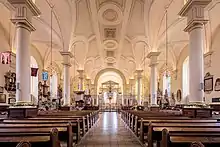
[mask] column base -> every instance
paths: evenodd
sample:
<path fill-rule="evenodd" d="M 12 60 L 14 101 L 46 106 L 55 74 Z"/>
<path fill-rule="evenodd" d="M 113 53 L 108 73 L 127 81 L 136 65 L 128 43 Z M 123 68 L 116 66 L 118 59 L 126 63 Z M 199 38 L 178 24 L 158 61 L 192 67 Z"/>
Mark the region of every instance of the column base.
<path fill-rule="evenodd" d="M 21 119 L 28 118 L 37 117 L 38 112 L 38 108 L 36 107 L 32 107 L 28 106 L 30 107 L 9 107 L 8 110 L 8 118 L 16 118 Z"/>
<path fill-rule="evenodd" d="M 150 106 L 150 111 L 154 111 L 155 112 L 156 111 L 157 113 L 160 109 L 161 108 L 157 105 L 154 105 Z"/>
<path fill-rule="evenodd" d="M 61 106 L 60 109 L 62 111 L 71 111 L 72 110 L 72 106 Z"/>

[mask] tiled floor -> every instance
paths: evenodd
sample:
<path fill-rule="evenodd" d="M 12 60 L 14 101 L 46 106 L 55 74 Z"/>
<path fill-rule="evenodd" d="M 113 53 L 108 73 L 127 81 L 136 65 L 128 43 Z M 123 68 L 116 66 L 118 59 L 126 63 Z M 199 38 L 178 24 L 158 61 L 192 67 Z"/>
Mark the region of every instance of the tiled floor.
<path fill-rule="evenodd" d="M 124 127 L 124 124 L 120 118 L 120 116 L 115 112 L 103 112 L 98 123 L 97 124 L 85 137 L 78 146 L 79 147 L 141 147 L 141 145 L 139 143 L 131 133 L 129 130 Z"/>

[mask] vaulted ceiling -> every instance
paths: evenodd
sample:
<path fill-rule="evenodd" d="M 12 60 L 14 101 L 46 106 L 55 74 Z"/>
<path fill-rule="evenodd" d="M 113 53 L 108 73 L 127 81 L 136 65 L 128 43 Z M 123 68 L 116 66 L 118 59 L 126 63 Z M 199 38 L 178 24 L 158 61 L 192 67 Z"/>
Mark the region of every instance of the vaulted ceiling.
<path fill-rule="evenodd" d="M 33 23 L 37 30 L 32 33 L 32 44 L 39 52 L 45 69 L 50 65 L 51 54 L 54 63 L 62 70 L 62 57 L 59 52 L 60 50 L 71 51 L 75 57 L 71 61 L 71 75 L 74 76 L 78 68 L 84 69 L 87 76 L 94 79 L 96 74 L 102 69 L 109 67 L 119 69 L 125 76 L 127 80 L 132 77 L 135 70 L 142 68 L 148 73 L 149 69 L 148 65 L 149 61 L 146 57 L 149 52 L 154 51 L 160 51 L 159 62 L 159 69 L 164 65 L 166 58 L 166 42 L 166 32 L 168 36 L 168 60 L 170 68 L 175 69 L 178 61 L 178 58 L 181 53 L 182 49 L 186 47 L 188 43 L 188 34 L 183 31 L 186 26 L 186 19 L 178 16 L 178 13 L 184 4 L 184 0 L 35 0 L 36 4 L 42 13 L 41 16 L 33 19 Z M 220 20 L 216 20 L 220 5 L 218 5 L 219 0 L 213 0 L 208 9 L 207 14 L 211 23 L 207 24 L 206 29 L 207 35 L 206 36 L 208 40 L 217 27 Z M 0 0 L 0 26 L 9 34 L 10 30 L 14 30 L 14 28 L 10 29 L 11 6 L 5 0 Z M 52 53 L 50 48 L 51 26 L 51 6 L 54 6 L 53 10 L 52 33 L 53 46 Z M 167 9 L 167 27 L 166 24 L 166 7 Z"/>

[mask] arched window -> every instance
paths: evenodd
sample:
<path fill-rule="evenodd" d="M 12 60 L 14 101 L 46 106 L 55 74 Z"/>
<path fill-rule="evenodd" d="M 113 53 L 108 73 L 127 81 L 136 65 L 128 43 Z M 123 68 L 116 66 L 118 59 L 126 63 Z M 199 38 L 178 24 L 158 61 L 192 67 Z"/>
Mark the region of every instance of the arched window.
<path fill-rule="evenodd" d="M 57 73 L 55 72 L 54 71 L 51 77 L 50 75 L 50 93 L 52 98 L 56 99 L 57 97 L 57 90 L 58 84 Z"/>
<path fill-rule="evenodd" d="M 183 98 L 184 100 L 189 94 L 189 57 L 188 57 L 184 60 L 182 70 L 182 84 Z"/>
<path fill-rule="evenodd" d="M 165 94 L 166 89 L 167 91 L 168 97 L 172 96 L 171 95 L 171 77 L 169 73 L 165 73 L 163 76 L 163 94 Z"/>
<path fill-rule="evenodd" d="M 31 76 L 31 81 L 30 79 L 31 83 L 31 95 L 32 95 L 34 99 L 34 103 L 37 102 L 38 96 L 38 73 L 36 77 L 35 76 Z M 33 68 L 38 68 L 38 66 L 37 62 L 33 56 L 31 56 L 30 59 L 30 67 Z"/>

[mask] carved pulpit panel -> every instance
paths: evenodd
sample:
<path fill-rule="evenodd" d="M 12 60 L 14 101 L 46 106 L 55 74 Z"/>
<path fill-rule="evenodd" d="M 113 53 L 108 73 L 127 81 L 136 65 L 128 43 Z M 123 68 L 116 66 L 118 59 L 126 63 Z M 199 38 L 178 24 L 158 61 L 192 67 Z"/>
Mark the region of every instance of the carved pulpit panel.
<path fill-rule="evenodd" d="M 5 90 L 9 92 L 17 91 L 16 90 L 16 73 L 9 71 L 4 75 L 5 79 Z"/>

